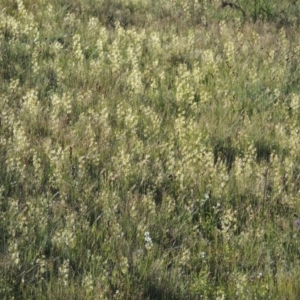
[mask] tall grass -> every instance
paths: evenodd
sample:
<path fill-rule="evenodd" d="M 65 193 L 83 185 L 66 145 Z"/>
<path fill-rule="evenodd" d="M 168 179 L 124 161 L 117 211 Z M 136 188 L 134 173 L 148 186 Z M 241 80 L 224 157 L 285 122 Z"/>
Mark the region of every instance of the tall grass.
<path fill-rule="evenodd" d="M 299 147 L 300 63 L 299 14 L 296 1 L 167 1 L 133 0 L 129 1 L 37 0 L 12 1 L 4 0 L 0 3 L 0 234 L 0 299 L 300 299 L 300 289 L 298 284 L 300 245 L 297 216 L 300 212 Z"/>

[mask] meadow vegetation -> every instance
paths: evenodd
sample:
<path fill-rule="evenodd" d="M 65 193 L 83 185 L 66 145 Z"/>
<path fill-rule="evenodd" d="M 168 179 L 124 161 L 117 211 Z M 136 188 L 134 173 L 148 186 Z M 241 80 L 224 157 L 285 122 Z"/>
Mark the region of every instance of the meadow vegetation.
<path fill-rule="evenodd" d="M 299 1 L 279 1 L 159 0 L 1 0 L 0 6 L 0 299 L 300 299 L 300 222 L 295 222 L 300 211 L 300 152 L 299 148 L 300 58 Z"/>

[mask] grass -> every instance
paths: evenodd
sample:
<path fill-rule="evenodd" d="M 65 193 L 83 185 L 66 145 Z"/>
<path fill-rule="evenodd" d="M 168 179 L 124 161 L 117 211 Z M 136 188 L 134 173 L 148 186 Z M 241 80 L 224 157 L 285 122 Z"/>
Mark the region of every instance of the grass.
<path fill-rule="evenodd" d="M 299 229 L 295 222 L 300 212 L 299 195 L 299 69 L 299 11 L 297 1 L 152 1 L 148 0 L 80 1 L 57 0 L 48 2 L 40 0 L 13 1 L 3 0 L 0 5 L 0 259 L 0 299 L 299 299 Z"/>

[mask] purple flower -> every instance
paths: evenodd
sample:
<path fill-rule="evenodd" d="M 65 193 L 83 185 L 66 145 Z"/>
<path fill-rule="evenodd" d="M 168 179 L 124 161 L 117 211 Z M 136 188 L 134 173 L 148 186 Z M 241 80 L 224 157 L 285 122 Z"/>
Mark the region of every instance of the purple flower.
<path fill-rule="evenodd" d="M 298 229 L 299 231 L 300 229 L 300 221 L 298 218 L 295 222 L 295 224 Z"/>

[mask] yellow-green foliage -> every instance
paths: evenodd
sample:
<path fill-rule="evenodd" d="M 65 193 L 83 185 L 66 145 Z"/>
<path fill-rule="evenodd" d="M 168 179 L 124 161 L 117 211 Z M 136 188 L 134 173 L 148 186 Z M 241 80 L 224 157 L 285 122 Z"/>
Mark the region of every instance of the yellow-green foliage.
<path fill-rule="evenodd" d="M 299 299 L 299 234 L 295 216 L 300 213 L 299 193 L 300 189 L 299 111 L 300 103 L 300 36 L 297 6 L 286 1 L 252 1 L 227 2 L 223 1 L 77 0 L 13 0 L 0 2 L 0 267 L 0 299 Z"/>

